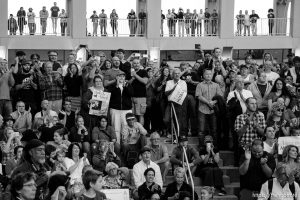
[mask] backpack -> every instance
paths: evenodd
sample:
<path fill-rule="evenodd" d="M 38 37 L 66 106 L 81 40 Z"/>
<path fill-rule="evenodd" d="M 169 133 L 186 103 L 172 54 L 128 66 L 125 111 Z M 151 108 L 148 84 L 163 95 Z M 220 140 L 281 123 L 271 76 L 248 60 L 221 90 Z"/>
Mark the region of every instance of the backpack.
<path fill-rule="evenodd" d="M 273 179 L 269 179 L 268 182 L 268 187 L 269 195 L 268 200 L 272 199 L 271 198 L 271 196 L 273 185 Z M 296 200 L 295 191 L 295 187 L 294 182 L 291 184 L 289 184 L 289 188 L 293 196 L 294 200 Z"/>
<path fill-rule="evenodd" d="M 237 99 L 237 95 L 235 91 L 234 93 L 234 97 L 229 100 L 227 106 L 228 104 L 228 114 L 230 119 L 234 119 L 235 120 L 237 116 L 243 113 L 242 108 L 240 104 L 240 102 L 238 98 Z"/>

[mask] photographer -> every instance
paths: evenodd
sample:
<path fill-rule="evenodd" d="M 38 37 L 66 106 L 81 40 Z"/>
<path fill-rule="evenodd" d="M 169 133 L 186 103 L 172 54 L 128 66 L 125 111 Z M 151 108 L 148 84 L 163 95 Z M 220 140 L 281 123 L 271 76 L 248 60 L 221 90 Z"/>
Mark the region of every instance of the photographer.
<path fill-rule="evenodd" d="M 213 139 L 211 136 L 207 135 L 204 140 L 204 144 L 202 147 L 202 151 L 201 149 L 199 154 L 200 154 L 202 162 L 197 169 L 198 173 L 196 171 L 196 174 L 200 176 L 203 185 L 207 186 L 211 186 L 215 187 L 218 191 L 218 194 L 221 196 L 225 195 L 226 193 L 224 186 L 223 179 L 222 180 L 223 173 L 221 169 L 219 168 L 218 164 L 220 160 L 219 152 L 218 148 L 213 145 Z"/>
<path fill-rule="evenodd" d="M 88 153 L 90 153 L 90 142 L 89 144 L 90 138 L 89 133 L 87 129 L 84 124 L 84 121 L 82 116 L 78 115 L 76 119 L 76 124 L 75 126 L 71 128 L 68 138 L 70 142 L 75 143 L 73 142 L 81 144 L 81 146 L 83 150 L 83 152 Z"/>

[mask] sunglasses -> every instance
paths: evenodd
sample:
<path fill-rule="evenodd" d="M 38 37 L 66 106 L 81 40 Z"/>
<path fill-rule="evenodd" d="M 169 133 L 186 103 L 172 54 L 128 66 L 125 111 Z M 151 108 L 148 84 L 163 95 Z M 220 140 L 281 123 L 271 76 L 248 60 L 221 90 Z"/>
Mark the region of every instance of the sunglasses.
<path fill-rule="evenodd" d="M 283 109 L 277 109 L 277 111 L 283 112 L 285 110 Z"/>

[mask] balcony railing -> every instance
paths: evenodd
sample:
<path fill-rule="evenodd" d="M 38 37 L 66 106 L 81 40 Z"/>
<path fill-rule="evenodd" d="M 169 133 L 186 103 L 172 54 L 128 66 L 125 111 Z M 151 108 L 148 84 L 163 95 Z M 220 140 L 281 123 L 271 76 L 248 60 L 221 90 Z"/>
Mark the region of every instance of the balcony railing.
<path fill-rule="evenodd" d="M 234 29 L 235 36 L 290 36 L 290 22 L 291 22 L 290 18 L 275 18 L 271 19 L 265 18 L 260 18 L 262 19 L 257 19 L 257 23 L 250 23 L 249 25 L 245 26 L 245 24 L 243 20 L 235 19 L 235 31 Z"/>
<path fill-rule="evenodd" d="M 71 28 L 71 22 L 70 18 L 43 18 L 35 17 L 34 20 L 28 20 L 28 18 L 27 17 L 23 18 L 14 17 L 9 19 L 8 20 L 8 35 L 42 35 L 63 36 L 70 36 Z M 56 24 L 56 28 L 55 30 L 55 26 Z"/>
<path fill-rule="evenodd" d="M 89 18 L 87 20 L 87 36 L 102 37 L 108 37 L 106 36 L 115 37 L 145 37 L 147 32 L 147 20 L 145 19 L 119 19 L 115 20 L 107 19 L 101 19 L 93 20 Z"/>
<path fill-rule="evenodd" d="M 166 19 L 161 21 L 161 36 L 164 37 L 194 37 L 215 36 L 219 36 L 219 19 L 213 19 L 189 20 L 185 19 L 181 20 Z"/>

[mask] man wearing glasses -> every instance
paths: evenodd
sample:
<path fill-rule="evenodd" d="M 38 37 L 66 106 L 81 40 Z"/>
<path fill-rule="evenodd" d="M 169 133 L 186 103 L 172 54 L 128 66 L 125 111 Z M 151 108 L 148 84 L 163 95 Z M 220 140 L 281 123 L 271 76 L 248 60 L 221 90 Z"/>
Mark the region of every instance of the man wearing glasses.
<path fill-rule="evenodd" d="M 37 175 L 36 184 L 37 190 L 36 195 L 36 199 L 38 199 L 42 195 L 46 193 L 47 188 L 47 184 L 50 174 L 50 169 L 45 164 L 45 147 L 44 143 L 39 140 L 35 139 L 29 141 L 26 145 L 24 149 L 24 162 L 15 169 L 11 177 L 13 178 L 20 173 L 32 172 L 36 174 Z"/>
<path fill-rule="evenodd" d="M 58 59 L 58 55 L 57 51 L 51 50 L 49 51 L 48 52 L 48 56 L 49 60 L 52 64 L 53 68 L 51 69 L 54 71 L 60 72 L 58 73 L 62 74 L 62 67 L 60 63 L 59 63 L 57 59 Z M 45 70 L 44 72 L 45 68 L 45 62 L 43 65 L 43 71 L 42 71 L 44 74 Z"/>

